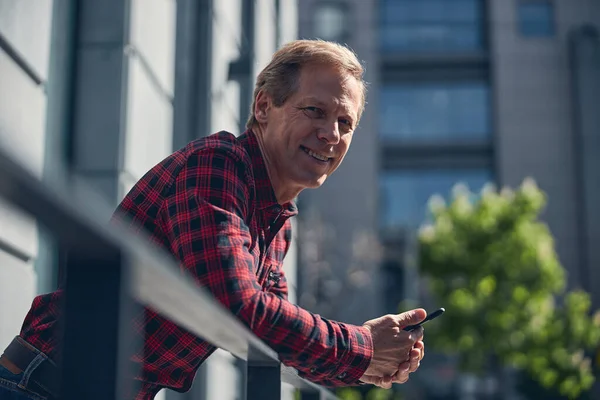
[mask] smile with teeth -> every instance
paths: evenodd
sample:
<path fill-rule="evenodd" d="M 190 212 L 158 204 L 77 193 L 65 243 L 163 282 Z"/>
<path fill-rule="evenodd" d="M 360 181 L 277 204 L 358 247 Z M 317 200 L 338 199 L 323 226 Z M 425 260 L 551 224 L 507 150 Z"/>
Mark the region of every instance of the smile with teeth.
<path fill-rule="evenodd" d="M 302 150 L 317 160 L 326 162 L 330 160 L 330 157 L 324 156 L 317 153 L 305 147 L 302 147 Z"/>

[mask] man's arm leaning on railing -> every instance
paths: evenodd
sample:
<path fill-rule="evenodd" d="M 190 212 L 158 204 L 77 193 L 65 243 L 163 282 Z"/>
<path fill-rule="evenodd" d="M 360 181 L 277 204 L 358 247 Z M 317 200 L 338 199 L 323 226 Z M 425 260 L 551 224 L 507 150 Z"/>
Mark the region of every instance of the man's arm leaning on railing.
<path fill-rule="evenodd" d="M 0 195 L 34 217 L 51 232 L 66 247 L 72 250 L 67 265 L 66 306 L 66 339 L 64 344 L 63 377 L 64 399 L 104 400 L 126 398 L 134 372 L 128 362 L 134 345 L 128 328 L 134 300 L 152 307 L 197 335 L 247 361 L 249 366 L 248 398 L 265 400 L 280 399 L 280 380 L 282 376 L 290 383 L 301 388 L 309 396 L 319 391 L 322 398 L 331 398 L 330 393 L 296 377 L 288 371 L 282 375 L 277 354 L 255 336 L 205 290 L 192 284 L 180 274 L 170 257 L 117 229 L 108 229 L 99 217 L 98 210 L 107 208 L 86 191 L 77 186 L 68 185 L 63 180 L 53 182 L 52 187 L 41 182 L 15 160 L 0 145 Z M 95 362 L 86 362 L 91 356 Z"/>

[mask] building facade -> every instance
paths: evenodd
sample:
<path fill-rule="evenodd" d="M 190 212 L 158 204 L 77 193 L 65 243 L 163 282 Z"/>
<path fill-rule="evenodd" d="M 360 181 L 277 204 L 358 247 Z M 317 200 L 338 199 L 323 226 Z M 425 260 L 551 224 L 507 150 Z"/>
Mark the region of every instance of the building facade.
<path fill-rule="evenodd" d="M 336 232 L 335 250 L 301 251 L 301 271 L 307 270 L 316 257 L 327 272 L 317 279 L 314 272 L 301 278 L 301 305 L 318 307 L 328 316 L 359 324 L 384 313 L 395 312 L 401 300 L 418 298 L 414 246 L 416 229 L 423 222 L 429 197 L 435 194 L 449 195 L 453 185 L 461 181 L 477 192 L 487 182 L 515 188 L 527 177 L 533 177 L 550 199 L 543 217 L 554 235 L 559 256 L 568 273 L 570 287 L 581 287 L 592 294 L 595 309 L 600 307 L 599 242 L 600 217 L 597 210 L 600 176 L 600 117 L 594 110 L 600 102 L 598 86 L 600 78 L 600 3 L 593 0 L 454 0 L 306 0 L 301 8 L 299 29 L 301 38 L 317 37 L 349 44 L 366 64 L 366 79 L 370 82 L 367 108 L 343 165 L 320 190 L 301 194 L 301 202 L 329 232 Z M 378 236 L 383 248 L 377 270 L 361 274 L 367 284 L 353 287 L 353 295 L 339 296 L 348 276 L 356 273 L 355 234 L 366 230 Z M 450 370 L 442 365 L 424 383 L 434 392 L 439 385 L 441 396 Z M 344 306 L 328 307 L 338 296 Z"/>
<path fill-rule="evenodd" d="M 111 205 L 116 205 L 138 179 L 155 163 L 193 139 L 224 129 L 237 134 L 241 132 L 248 116 L 255 76 L 266 64 L 277 47 L 297 37 L 297 4 L 296 0 L 77 0 L 1 0 L 0 5 L 0 143 L 10 149 L 42 179 L 50 183 L 62 164 L 91 186 Z M 0 347 L 4 348 L 17 333 L 34 296 L 54 289 L 57 285 L 61 253 L 51 236 L 29 218 L 0 201 Z M 227 353 L 218 350 L 201 369 L 191 392 L 186 394 L 162 393 L 162 397 L 173 399 L 239 399 L 243 385 L 243 366 Z M 290 300 L 295 300 L 295 251 L 293 247 L 286 266 L 291 282 Z M 291 390 L 284 388 L 287 396 L 291 396 Z"/>

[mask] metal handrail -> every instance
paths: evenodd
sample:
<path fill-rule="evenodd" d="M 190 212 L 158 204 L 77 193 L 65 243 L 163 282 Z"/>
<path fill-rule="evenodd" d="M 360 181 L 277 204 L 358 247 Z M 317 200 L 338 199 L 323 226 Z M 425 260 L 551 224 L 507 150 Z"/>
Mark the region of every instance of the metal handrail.
<path fill-rule="evenodd" d="M 117 227 L 108 227 L 100 216 L 110 212 L 109 208 L 81 184 L 71 180 L 68 184 L 65 173 L 50 186 L 36 178 L 34 174 L 18 162 L 0 145 L 0 196 L 32 216 L 54 234 L 61 245 L 70 250 L 66 264 L 65 309 L 62 368 L 64 399 L 121 399 L 133 389 L 131 375 L 139 372 L 132 369 L 129 358 L 137 345 L 131 328 L 126 327 L 137 313 L 134 300 L 153 309 L 192 333 L 248 362 L 247 398 L 265 400 L 280 399 L 282 381 L 300 389 L 303 399 L 338 399 L 332 392 L 299 377 L 296 370 L 281 365 L 276 353 L 258 338 L 205 289 L 192 284 L 193 280 L 185 278 L 171 257 Z M 105 347 L 117 349 L 106 352 Z"/>

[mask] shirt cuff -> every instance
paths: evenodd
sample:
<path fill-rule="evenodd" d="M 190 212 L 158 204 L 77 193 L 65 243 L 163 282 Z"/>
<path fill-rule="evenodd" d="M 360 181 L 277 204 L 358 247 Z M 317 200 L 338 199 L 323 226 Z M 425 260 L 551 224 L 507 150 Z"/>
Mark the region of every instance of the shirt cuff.
<path fill-rule="evenodd" d="M 330 379 L 338 386 L 354 386 L 359 384 L 359 380 L 364 374 L 371 362 L 373 355 L 373 345 L 371 333 L 367 328 L 347 325 L 346 328 L 350 330 L 349 341 L 349 348 L 342 357 L 339 364 L 340 368 L 336 370 L 330 375 Z"/>

